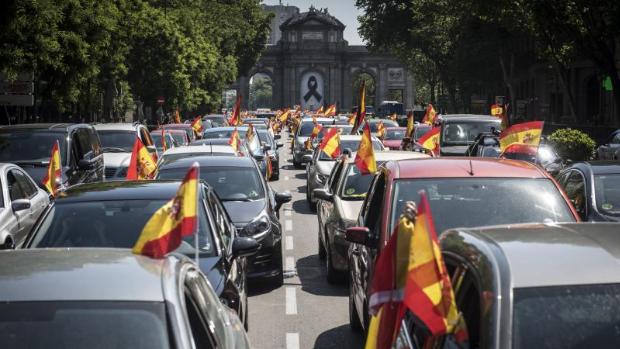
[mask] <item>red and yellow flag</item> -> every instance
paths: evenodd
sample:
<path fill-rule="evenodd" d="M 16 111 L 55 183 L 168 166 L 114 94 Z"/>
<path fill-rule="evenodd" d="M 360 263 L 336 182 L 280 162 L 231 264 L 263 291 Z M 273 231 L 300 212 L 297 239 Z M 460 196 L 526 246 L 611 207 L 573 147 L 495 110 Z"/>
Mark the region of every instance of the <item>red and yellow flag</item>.
<path fill-rule="evenodd" d="M 355 121 L 357 117 L 357 113 L 354 113 L 350 115 L 348 119 L 348 124 L 350 125 L 354 125 Z"/>
<path fill-rule="evenodd" d="M 422 123 L 427 123 L 425 124 L 433 125 L 435 121 L 437 114 L 432 104 L 428 104 L 427 108 L 426 109 L 425 114 L 423 118 Z"/>
<path fill-rule="evenodd" d="M 500 137 L 500 148 L 503 152 L 510 144 L 517 143 L 527 144 L 537 146 L 539 145 L 544 125 L 544 121 L 533 121 L 513 125 L 501 132 Z"/>
<path fill-rule="evenodd" d="M 161 130 L 162 145 L 162 149 L 164 153 L 168 148 L 167 144 L 166 139 L 165 129 L 163 127 Z"/>
<path fill-rule="evenodd" d="M 268 182 L 271 178 L 273 174 L 273 164 L 270 156 L 267 155 L 266 158 L 267 158 L 266 169 L 266 179 Z"/>
<path fill-rule="evenodd" d="M 252 124 L 248 124 L 247 130 L 245 135 L 248 142 L 249 143 L 252 141 L 255 136 L 255 133 L 254 128 Z"/>
<path fill-rule="evenodd" d="M 199 135 L 203 130 L 203 125 L 201 116 L 197 116 L 191 123 L 191 126 L 195 133 Z"/>
<path fill-rule="evenodd" d="M 374 174 L 377 170 L 377 166 L 375 158 L 371 135 L 370 127 L 367 121 L 364 126 L 363 131 L 357 153 L 354 161 L 359 170 L 361 174 Z"/>
<path fill-rule="evenodd" d="M 332 158 L 337 158 L 341 153 L 339 132 L 337 128 L 333 127 L 328 129 L 325 134 L 319 146 L 321 150 L 323 150 L 326 154 Z"/>
<path fill-rule="evenodd" d="M 284 123 L 287 122 L 290 114 L 290 110 L 288 109 L 282 113 L 279 117 L 280 122 Z"/>
<path fill-rule="evenodd" d="M 414 120 L 414 116 L 412 111 L 409 111 L 407 115 L 407 128 L 406 133 L 407 137 L 413 138 L 414 127 L 415 125 Z"/>
<path fill-rule="evenodd" d="M 181 123 L 181 119 L 180 114 L 178 108 L 176 111 L 175 109 L 174 119 L 174 123 L 180 124 Z"/>
<path fill-rule="evenodd" d="M 313 139 L 317 138 L 323 127 L 322 125 L 318 123 L 314 123 L 314 126 L 311 134 L 309 138 L 313 140 Z"/>
<path fill-rule="evenodd" d="M 434 226 L 433 220 L 426 194 L 422 192 L 415 225 L 409 221 L 400 223 L 406 226 L 402 228 L 413 232 L 410 242 L 408 273 L 405 288 L 403 303 L 418 319 L 424 323 L 433 336 L 452 333 L 457 329 L 460 321 L 460 316 L 457 309 L 450 279 L 442 256 Z"/>
<path fill-rule="evenodd" d="M 335 116 L 336 114 L 336 104 L 332 104 L 328 106 L 328 108 L 324 111 L 325 116 Z"/>
<path fill-rule="evenodd" d="M 173 251 L 178 248 L 181 242 L 182 238 L 197 233 L 197 213 L 199 170 L 199 165 L 195 162 L 186 175 L 179 188 L 174 198 L 169 201 L 156 211 L 146 224 L 132 250 L 133 254 L 144 255 L 153 258 L 161 258 L 168 253 Z"/>
<path fill-rule="evenodd" d="M 379 121 L 378 125 L 377 126 L 377 137 L 381 139 L 383 139 L 385 136 L 386 129 L 384 124 L 383 121 Z"/>
<path fill-rule="evenodd" d="M 366 115 L 365 96 L 365 80 L 362 80 L 361 83 L 359 95 L 359 103 L 357 112 L 356 116 L 351 133 L 353 135 L 357 134 L 359 127 L 364 123 Z"/>
<path fill-rule="evenodd" d="M 52 149 L 49 163 L 47 168 L 46 175 L 43 180 L 42 183 L 48 191 L 52 197 L 56 197 L 62 180 L 62 174 L 61 161 L 59 149 L 59 144 L 57 140 L 53 145 Z"/>
<path fill-rule="evenodd" d="M 491 114 L 492 116 L 501 117 L 501 116 L 503 113 L 503 108 L 501 105 L 497 104 L 493 104 L 492 106 L 491 104 Z"/>
<path fill-rule="evenodd" d="M 152 179 L 156 173 L 157 167 L 156 163 L 152 156 L 139 138 L 136 137 L 134 144 L 128 169 L 126 179 L 129 180 L 135 180 Z"/>
<path fill-rule="evenodd" d="M 322 104 L 320 107 L 320 108 L 317 109 L 315 113 L 318 114 L 322 114 L 324 112 L 324 108 Z"/>
<path fill-rule="evenodd" d="M 239 151 L 240 142 L 240 138 L 239 133 L 236 127 L 235 127 L 229 139 L 228 144 L 231 145 L 234 150 L 238 153 Z"/>
<path fill-rule="evenodd" d="M 434 127 L 421 137 L 417 142 L 422 145 L 423 148 L 430 150 L 433 156 L 438 156 L 440 153 L 440 135 L 441 127 Z"/>
<path fill-rule="evenodd" d="M 228 122 L 230 126 L 238 126 L 242 125 L 241 114 L 240 108 L 241 106 L 241 101 L 242 97 L 240 93 L 239 95 L 238 93 L 235 105 L 231 116 Z"/>

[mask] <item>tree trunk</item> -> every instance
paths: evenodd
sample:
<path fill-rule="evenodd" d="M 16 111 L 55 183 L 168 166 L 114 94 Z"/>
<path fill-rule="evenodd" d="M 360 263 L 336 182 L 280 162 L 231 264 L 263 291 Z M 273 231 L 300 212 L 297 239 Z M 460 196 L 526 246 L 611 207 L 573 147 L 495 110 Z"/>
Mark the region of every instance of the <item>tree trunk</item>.
<path fill-rule="evenodd" d="M 555 68 L 561 83 L 562 89 L 568 98 L 570 115 L 577 122 L 576 114 L 575 109 L 576 111 L 575 99 L 574 95 L 569 85 L 568 79 L 568 75 L 571 71 L 556 61 L 553 68 Z"/>
<path fill-rule="evenodd" d="M 501 50 L 499 56 L 499 61 L 504 81 L 509 93 L 509 102 L 511 105 L 508 110 L 509 112 L 507 116 L 508 120 L 507 121 L 508 125 L 511 125 L 514 118 L 513 116 L 513 112 L 516 108 L 516 94 L 515 94 L 513 81 L 514 77 L 514 53 L 510 53 L 509 63 L 509 67 L 507 70 L 504 60 L 503 50 Z"/>
<path fill-rule="evenodd" d="M 431 82 L 429 82 L 430 96 L 430 102 L 433 106 L 434 105 L 436 104 L 435 93 L 435 84 Z"/>

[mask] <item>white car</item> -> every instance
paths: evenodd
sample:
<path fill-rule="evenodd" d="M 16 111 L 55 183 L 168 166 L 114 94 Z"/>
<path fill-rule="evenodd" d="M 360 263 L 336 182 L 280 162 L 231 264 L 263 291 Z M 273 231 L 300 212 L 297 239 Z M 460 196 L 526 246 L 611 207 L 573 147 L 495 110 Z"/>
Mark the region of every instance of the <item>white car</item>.
<path fill-rule="evenodd" d="M 1 187 L 0 198 L 0 249 L 11 249 L 18 245 L 20 245 L 45 208 L 49 205 L 49 194 L 44 190 L 37 186 L 31 177 L 22 169 L 16 165 L 8 163 L 0 163 L 0 183 Z"/>
<path fill-rule="evenodd" d="M 158 163 L 158 168 L 166 164 L 177 160 L 183 158 L 189 157 L 210 155 L 213 156 L 236 156 L 239 154 L 229 145 L 223 145 L 202 144 L 198 145 L 192 145 L 185 147 L 177 147 L 169 149 L 163 153 Z"/>

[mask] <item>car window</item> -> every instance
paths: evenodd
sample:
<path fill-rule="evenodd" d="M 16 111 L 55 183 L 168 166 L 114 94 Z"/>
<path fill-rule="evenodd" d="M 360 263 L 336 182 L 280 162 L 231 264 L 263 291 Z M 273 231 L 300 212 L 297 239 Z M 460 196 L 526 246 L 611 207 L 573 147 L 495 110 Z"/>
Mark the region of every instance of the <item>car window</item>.
<path fill-rule="evenodd" d="M 210 331 L 209 321 L 199 304 L 201 299 L 197 297 L 199 293 L 198 294 L 194 279 L 196 278 L 189 275 L 186 278 L 184 290 L 184 299 L 186 315 L 189 323 L 192 336 L 192 340 L 194 343 L 194 347 L 198 349 L 209 349 L 218 348 L 214 333 Z"/>
<path fill-rule="evenodd" d="M 225 210 L 221 204 L 219 200 L 213 193 L 209 193 L 209 203 L 213 212 L 217 230 L 216 233 L 219 237 L 223 244 L 224 248 L 228 250 L 228 248 L 234 236 L 233 232 L 231 229 L 231 224 Z"/>
<path fill-rule="evenodd" d="M 610 143 L 613 144 L 620 144 L 620 132 L 619 132 L 615 134 L 612 139 Z"/>
<path fill-rule="evenodd" d="M 336 165 L 332 171 L 328 180 L 328 185 L 330 192 L 330 193 L 335 194 L 337 193 L 337 188 L 342 170 L 346 163 L 346 160 L 340 160 Z"/>
<path fill-rule="evenodd" d="M 11 170 L 10 172 L 13 174 L 22 191 L 26 198 L 31 198 L 37 194 L 38 190 L 34 183 L 22 171 L 18 170 Z"/>
<path fill-rule="evenodd" d="M 88 154 L 91 156 L 94 154 L 89 154 L 92 151 L 90 138 L 88 132 L 86 128 L 78 128 L 76 131 L 77 139 L 78 155 L 79 153 L 78 159 L 84 158 Z"/>
<path fill-rule="evenodd" d="M 102 152 L 101 146 L 98 134 L 97 133 L 93 128 L 89 128 L 87 129 L 91 150 L 92 150 L 95 157 L 100 155 Z"/>
<path fill-rule="evenodd" d="M 105 130 L 103 131 L 98 131 L 98 133 L 101 143 L 104 152 L 131 152 L 136 139 L 135 131 L 109 130 Z"/>
<path fill-rule="evenodd" d="M 595 175 L 594 177 L 595 199 L 597 208 L 601 213 L 617 217 L 620 216 L 620 174 L 606 174 L 604 175 Z"/>
<path fill-rule="evenodd" d="M 34 162 L 37 164 L 43 161 L 47 162 L 49 160 L 53 146 L 58 141 L 61 157 L 61 161 L 65 160 L 66 144 L 66 133 L 58 132 L 35 132 L 6 130 L 0 133 L 0 162 L 8 162 L 12 163 L 27 162 Z"/>
<path fill-rule="evenodd" d="M 366 195 L 374 175 L 368 174 L 361 174 L 359 168 L 354 164 L 349 164 L 345 175 L 340 195 L 343 199 L 362 200 Z M 376 164 L 380 166 L 381 162 Z"/>
<path fill-rule="evenodd" d="M 381 172 L 374 180 L 369 195 L 366 199 L 366 206 L 364 209 L 364 226 L 368 228 L 372 235 L 378 238 L 380 235 L 382 211 L 383 212 L 382 206 L 385 189 L 385 175 Z"/>
<path fill-rule="evenodd" d="M 496 122 L 471 122 L 458 122 L 446 123 L 442 128 L 441 145 L 448 146 L 467 145 L 475 140 L 481 132 L 490 132 L 494 128 L 498 128 L 499 124 Z"/>
<path fill-rule="evenodd" d="M 9 171 L 7 174 L 7 184 L 9 192 L 10 200 L 13 201 L 15 200 L 27 198 L 27 196 L 23 191 L 22 187 L 19 184 L 16 177 L 13 172 L 14 171 Z"/>
<path fill-rule="evenodd" d="M 586 213 L 585 183 L 583 175 L 577 170 L 571 170 L 566 178 L 565 186 L 564 187 L 566 194 L 571 201 L 575 208 L 577 212 L 585 219 Z"/>

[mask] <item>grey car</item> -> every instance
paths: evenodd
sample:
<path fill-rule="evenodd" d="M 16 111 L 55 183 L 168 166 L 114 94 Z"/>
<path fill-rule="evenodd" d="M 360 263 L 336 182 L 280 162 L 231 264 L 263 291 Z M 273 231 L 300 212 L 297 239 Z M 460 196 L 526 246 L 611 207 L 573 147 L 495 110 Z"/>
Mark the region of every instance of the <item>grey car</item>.
<path fill-rule="evenodd" d="M 620 267 L 620 225 L 612 223 L 590 224 L 536 224 L 448 230 L 441 236 L 441 249 L 455 289 L 457 307 L 462 313 L 467 326 L 470 348 L 620 348 Z M 403 342 L 412 337 L 421 343 L 425 342 L 424 330 L 416 327 L 412 319 L 404 328 L 411 333 L 399 336 Z M 454 343 L 446 343 L 445 348 L 459 347 Z M 453 342 L 453 338 L 446 338 L 447 342 Z"/>
<path fill-rule="evenodd" d="M 1 187 L 0 196 L 0 249 L 10 249 L 21 243 L 46 207 L 49 205 L 49 194 L 44 190 L 37 186 L 31 177 L 22 169 L 16 165 L 8 163 L 0 163 L 0 183 Z"/>
<path fill-rule="evenodd" d="M 14 267 L 4 268 L 0 278 L 0 342 L 3 348 L 131 348 L 135 349 L 180 348 L 250 348 L 247 336 L 237 315 L 221 303 L 205 277 L 194 263 L 180 255 L 170 254 L 162 259 L 154 259 L 133 255 L 129 250 L 113 249 L 40 249 L 0 252 L 0 263 Z"/>
<path fill-rule="evenodd" d="M 604 160 L 620 160 L 620 130 L 616 130 L 608 137 L 606 141 L 596 149 L 595 155 L 597 159 Z"/>

